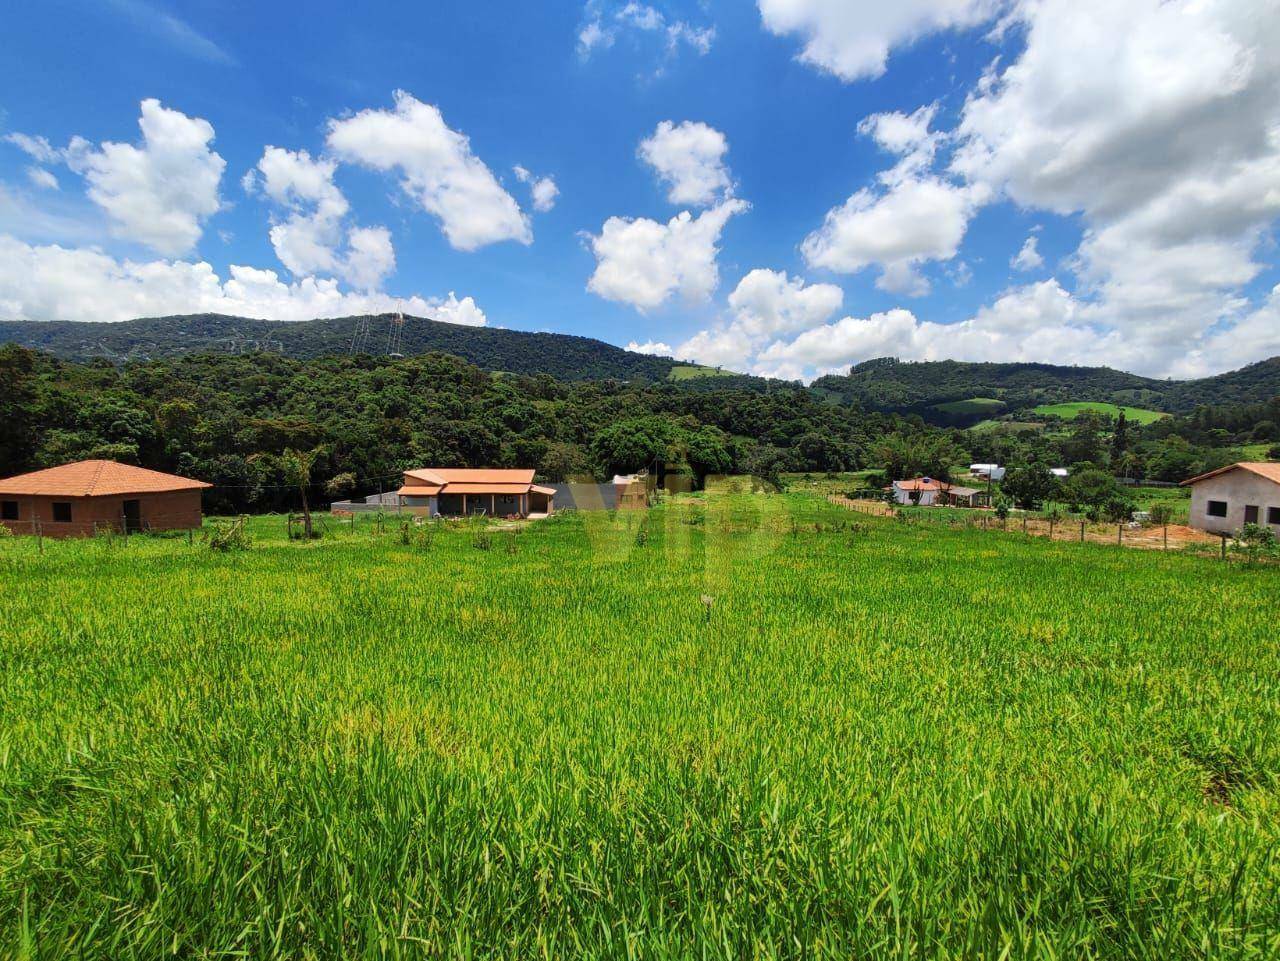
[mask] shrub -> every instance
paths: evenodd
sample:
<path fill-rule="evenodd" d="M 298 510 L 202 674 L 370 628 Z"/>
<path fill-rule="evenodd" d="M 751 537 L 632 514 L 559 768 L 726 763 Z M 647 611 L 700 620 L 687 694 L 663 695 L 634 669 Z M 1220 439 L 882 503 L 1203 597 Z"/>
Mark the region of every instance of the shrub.
<path fill-rule="evenodd" d="M 1249 522 L 1238 532 L 1236 540 L 1232 547 L 1233 551 L 1243 554 L 1248 560 L 1253 561 L 1265 557 L 1280 557 L 1280 544 L 1269 527 Z"/>
<path fill-rule="evenodd" d="M 251 544 L 251 539 L 246 529 L 245 518 L 241 518 L 231 521 L 216 521 L 205 535 L 205 541 L 210 549 L 219 552 L 228 552 L 248 549 Z"/>

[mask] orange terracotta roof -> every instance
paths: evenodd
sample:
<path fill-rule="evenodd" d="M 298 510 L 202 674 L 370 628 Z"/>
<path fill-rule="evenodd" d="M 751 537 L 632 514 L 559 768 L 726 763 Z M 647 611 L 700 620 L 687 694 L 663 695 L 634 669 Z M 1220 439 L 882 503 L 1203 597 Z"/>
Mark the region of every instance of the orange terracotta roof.
<path fill-rule="evenodd" d="M 434 494 L 481 494 L 514 495 L 527 493 L 533 480 L 535 471 L 530 469 L 447 468 L 431 467 L 404 471 L 404 487 L 400 492 L 409 496 L 430 496 Z M 419 494 L 417 489 L 435 488 L 428 493 Z M 416 493 L 408 494 L 410 488 Z"/>
<path fill-rule="evenodd" d="M 405 484 L 410 484 L 418 482 L 437 487 L 444 485 L 445 480 L 436 473 L 428 469 L 416 469 L 404 471 Z"/>
<path fill-rule="evenodd" d="M 526 485 L 533 483 L 535 471 L 531 469 L 448 468 L 433 468 L 427 468 L 427 472 L 440 478 L 443 483 L 521 484 Z"/>
<path fill-rule="evenodd" d="M 550 496 L 556 494 L 557 492 L 554 488 L 538 485 L 532 485 L 530 489 L 531 491 Z"/>
<path fill-rule="evenodd" d="M 449 482 L 442 490 L 442 495 L 465 494 L 471 495 L 482 494 L 507 495 L 516 495 L 528 493 L 531 484 L 505 483 L 461 483 Z"/>
<path fill-rule="evenodd" d="M 1274 482 L 1280 483 L 1280 463 L 1274 462 L 1238 462 L 1182 481 L 1180 486 L 1187 486 L 1219 475 L 1237 469 L 1242 469 L 1256 474 Z"/>
<path fill-rule="evenodd" d="M 201 481 L 106 460 L 86 460 L 0 480 L 0 493 L 11 495 L 37 495 L 74 497 L 167 492 L 208 488 L 213 486 Z"/>
<path fill-rule="evenodd" d="M 911 480 L 902 480 L 894 482 L 894 486 L 906 491 L 917 490 L 923 491 L 948 489 L 951 486 L 947 483 L 931 479 L 913 479 Z"/>
<path fill-rule="evenodd" d="M 399 489 L 397 493 L 401 496 L 433 496 L 439 493 L 442 488 L 438 486 L 416 486 L 406 485 Z"/>

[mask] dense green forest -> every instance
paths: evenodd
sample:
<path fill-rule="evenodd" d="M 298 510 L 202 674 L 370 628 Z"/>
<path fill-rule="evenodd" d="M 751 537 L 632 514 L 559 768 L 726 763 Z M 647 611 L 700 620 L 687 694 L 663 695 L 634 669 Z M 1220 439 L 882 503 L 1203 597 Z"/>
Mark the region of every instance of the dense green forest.
<path fill-rule="evenodd" d="M 777 384 L 768 391 L 735 386 L 689 389 L 665 381 L 649 384 L 608 379 L 589 382 L 490 373 L 452 355 L 428 354 L 395 360 L 365 356 L 299 360 L 275 354 L 238 355 L 208 354 L 115 365 L 105 361 L 75 363 L 10 345 L 0 349 L 0 417 L 15 427 L 0 443 L 0 476 L 88 457 L 106 457 L 197 477 L 215 484 L 213 508 L 261 508 L 278 505 L 289 498 L 278 457 L 287 449 L 321 449 L 313 479 L 339 493 L 364 493 L 394 482 L 403 468 L 428 465 L 534 466 L 547 480 L 641 469 L 660 458 L 692 473 L 743 471 L 772 477 L 789 470 L 839 470 L 862 465 L 878 438 L 942 434 L 914 420 L 828 404 L 804 388 Z"/>
<path fill-rule="evenodd" d="M 1003 401 L 1005 412 L 1012 413 L 1046 403 L 1097 401 L 1186 414 L 1205 404 L 1261 404 L 1280 393 L 1280 356 L 1231 372 L 1200 379 L 1181 381 L 1153 379 L 1104 367 L 1073 367 L 1034 363 L 973 363 L 954 361 L 904 362 L 891 358 L 873 359 L 852 367 L 848 375 L 832 375 L 815 380 L 813 387 L 826 395 L 876 410 L 917 412 L 933 420 L 946 421 L 948 411 L 937 411 L 937 406 L 983 397 Z M 974 412 L 969 421 L 989 414 Z"/>
<path fill-rule="evenodd" d="M 447 353 L 463 358 L 484 369 L 534 375 L 544 373 L 565 381 L 609 378 L 655 381 L 665 379 L 678 362 L 628 351 L 595 339 L 561 334 L 527 332 L 484 327 L 471 327 L 406 316 L 398 345 L 393 340 L 392 315 L 323 319 L 297 322 L 260 320 L 209 314 L 140 319 L 117 323 L 54 321 L 0 321 L 0 343 L 10 342 L 72 360 L 108 359 L 116 362 L 156 359 L 212 352 L 233 354 L 271 352 L 302 359 L 361 352 L 386 355 L 397 345 L 397 352 L 409 356 L 431 352 Z"/>
<path fill-rule="evenodd" d="M 659 460 L 692 474 L 749 473 L 775 480 L 788 472 L 876 471 L 867 484 L 923 474 L 944 477 L 971 459 L 1028 468 L 1040 480 L 1053 465 L 1115 478 L 1174 481 L 1243 458 L 1242 445 L 1280 445 L 1280 396 L 1263 403 L 1209 406 L 1142 427 L 1090 412 L 1055 430 L 968 431 L 931 425 L 920 416 L 870 411 L 798 385 L 716 377 L 684 382 L 575 381 L 485 371 L 461 358 L 435 353 L 397 359 L 364 355 L 295 359 L 276 354 L 207 354 L 116 364 L 101 360 L 79 363 L 6 344 L 0 351 L 0 476 L 86 458 L 103 457 L 193 476 L 216 484 L 209 497 L 211 510 L 255 510 L 286 506 L 292 497 L 281 458 L 285 451 L 318 451 L 313 479 L 317 494 L 363 494 L 394 485 L 402 469 L 430 465 L 533 466 L 546 481 L 642 469 Z M 1116 494 L 1109 481 L 1097 496 Z M 1046 493 L 1029 487 L 1032 502 Z"/>

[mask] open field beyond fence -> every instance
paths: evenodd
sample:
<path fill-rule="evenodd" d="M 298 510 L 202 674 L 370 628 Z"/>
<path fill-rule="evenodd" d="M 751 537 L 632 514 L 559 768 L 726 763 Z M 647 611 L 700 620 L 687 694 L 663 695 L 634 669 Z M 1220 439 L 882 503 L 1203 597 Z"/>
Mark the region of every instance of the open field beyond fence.
<path fill-rule="evenodd" d="M 1152 549 L 1186 550 L 1204 553 L 1221 551 L 1221 537 L 1181 524 L 1158 525 L 1108 522 L 1090 522 L 1078 516 L 1068 515 L 1055 520 L 1041 515 L 1018 511 L 1000 519 L 993 511 L 948 507 L 919 507 L 890 505 L 882 501 L 828 494 L 827 499 L 831 504 L 866 515 L 880 517 L 899 517 L 906 521 L 953 528 L 964 528 L 986 532 L 1012 533 L 1064 542 L 1091 543 Z"/>
<path fill-rule="evenodd" d="M 0 957 L 1013 958 L 1273 958 L 1280 952 L 1280 700 L 1276 699 L 1279 570 L 1148 551 L 1122 551 L 859 515 L 810 495 L 719 494 L 671 499 L 649 513 L 576 513 L 496 532 L 483 523 L 431 525 L 427 532 L 355 518 L 310 543 L 285 540 L 283 518 L 251 519 L 249 549 L 216 553 L 197 540 L 153 538 L 0 542 Z"/>

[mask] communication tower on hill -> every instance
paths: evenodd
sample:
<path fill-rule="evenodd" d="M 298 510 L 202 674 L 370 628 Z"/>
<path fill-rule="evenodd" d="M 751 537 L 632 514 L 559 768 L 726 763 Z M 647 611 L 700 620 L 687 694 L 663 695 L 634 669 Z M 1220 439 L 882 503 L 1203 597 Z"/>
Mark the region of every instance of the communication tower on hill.
<path fill-rule="evenodd" d="M 398 311 L 391 319 L 388 333 L 387 350 L 388 356 L 396 360 L 403 357 L 402 349 L 403 333 L 405 321 L 402 311 Z"/>
<path fill-rule="evenodd" d="M 349 354 L 354 355 L 365 352 L 369 338 L 372 318 L 366 315 L 356 318 Z"/>

